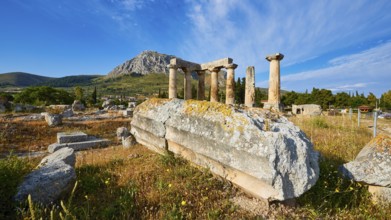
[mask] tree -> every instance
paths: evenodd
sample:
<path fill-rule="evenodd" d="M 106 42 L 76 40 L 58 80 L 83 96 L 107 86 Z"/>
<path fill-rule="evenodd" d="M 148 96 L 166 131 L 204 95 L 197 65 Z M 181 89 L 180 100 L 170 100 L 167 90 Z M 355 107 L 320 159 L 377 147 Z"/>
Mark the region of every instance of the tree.
<path fill-rule="evenodd" d="M 344 108 L 349 107 L 350 103 L 350 95 L 348 93 L 344 92 L 340 92 L 335 95 L 335 106 L 340 108 Z"/>
<path fill-rule="evenodd" d="M 374 107 L 376 106 L 377 98 L 372 92 L 370 92 L 367 97 L 368 104 L 373 107 Z"/>
<path fill-rule="evenodd" d="M 97 103 L 97 90 L 95 85 L 93 92 L 91 96 L 92 100 L 92 103 L 95 104 Z"/>
<path fill-rule="evenodd" d="M 388 91 L 382 94 L 381 99 L 381 105 L 382 107 L 387 109 L 391 109 L 391 90 Z"/>
<path fill-rule="evenodd" d="M 285 93 L 281 98 L 281 102 L 285 105 L 283 106 L 290 106 L 295 103 L 298 98 L 298 94 L 295 92 L 293 91 Z"/>
<path fill-rule="evenodd" d="M 81 87 L 77 86 L 78 87 L 75 87 L 74 91 L 75 95 L 75 99 L 78 100 L 82 101 L 83 100 L 84 92 L 84 91 Z"/>
<path fill-rule="evenodd" d="M 17 103 L 37 105 L 41 105 L 62 104 L 70 104 L 73 102 L 74 96 L 67 92 L 67 91 L 59 89 L 55 89 L 51 87 L 45 86 L 41 86 L 37 87 L 29 87 L 25 89 L 20 93 L 16 94 L 15 97 L 14 102 Z"/>

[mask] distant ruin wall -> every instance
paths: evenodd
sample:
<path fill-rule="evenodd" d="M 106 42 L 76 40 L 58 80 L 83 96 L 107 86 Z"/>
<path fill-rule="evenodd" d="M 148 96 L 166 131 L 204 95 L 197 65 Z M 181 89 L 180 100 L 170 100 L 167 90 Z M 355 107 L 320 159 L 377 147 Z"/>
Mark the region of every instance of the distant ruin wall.
<path fill-rule="evenodd" d="M 298 197 L 313 186 L 319 177 L 318 153 L 314 151 L 312 145 L 303 132 L 285 118 L 277 116 L 266 110 L 252 108 L 246 109 L 236 109 L 231 106 L 203 101 L 171 99 L 151 99 L 136 107 L 131 125 L 131 132 L 138 142 L 155 151 L 161 153 L 171 151 L 198 165 L 208 168 L 213 172 L 233 182 L 255 197 L 270 200 L 283 200 Z"/>

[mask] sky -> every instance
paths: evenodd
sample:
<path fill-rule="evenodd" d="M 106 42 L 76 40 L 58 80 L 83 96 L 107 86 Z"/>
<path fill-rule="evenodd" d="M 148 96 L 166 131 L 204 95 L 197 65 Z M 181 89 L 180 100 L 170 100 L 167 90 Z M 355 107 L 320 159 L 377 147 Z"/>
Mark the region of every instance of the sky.
<path fill-rule="evenodd" d="M 278 0 L 109 0 L 0 0 L 0 73 L 19 71 L 54 77 L 87 74 L 106 74 L 118 65 L 146 50 L 173 55 L 192 62 L 203 63 L 227 57 L 233 58 L 238 67 L 235 71 L 235 77 L 244 77 L 247 66 L 254 66 L 256 74 L 256 86 L 268 88 L 269 64 L 265 57 L 270 54 L 281 53 L 285 55 L 281 63 L 281 89 L 298 92 L 311 91 L 313 87 L 329 89 L 335 92 L 358 92 L 367 95 L 372 92 L 379 98 L 381 94 L 391 89 L 391 0 L 385 0 Z"/>

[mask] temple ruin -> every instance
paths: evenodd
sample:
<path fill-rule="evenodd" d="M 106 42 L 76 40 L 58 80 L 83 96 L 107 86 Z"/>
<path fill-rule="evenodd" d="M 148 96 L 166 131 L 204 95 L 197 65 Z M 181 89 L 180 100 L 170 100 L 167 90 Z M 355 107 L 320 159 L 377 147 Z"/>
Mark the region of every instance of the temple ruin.
<path fill-rule="evenodd" d="M 218 81 L 218 73 L 223 68 L 227 69 L 226 90 L 226 95 L 225 104 L 229 104 L 231 105 L 235 104 L 235 94 L 234 90 L 235 76 L 235 70 L 238 65 L 233 63 L 233 58 L 225 58 L 202 64 L 195 63 L 177 58 L 172 58 L 168 66 L 169 70 L 169 98 L 177 98 L 177 92 L 176 77 L 178 69 L 182 69 L 185 75 L 184 80 L 184 100 L 191 99 L 205 100 L 205 75 L 206 71 L 210 71 L 211 77 L 210 102 L 218 102 L 218 94 L 219 90 Z M 284 57 L 284 55 L 280 53 L 266 56 L 266 60 L 270 62 L 268 101 L 264 106 L 264 108 L 276 111 L 281 111 L 282 109 L 280 94 L 280 62 Z M 253 66 L 247 68 L 246 73 L 245 106 L 248 107 L 253 107 L 255 102 L 255 71 Z M 191 73 L 194 71 L 197 72 L 198 78 L 198 92 L 197 97 L 192 97 L 192 92 L 191 85 L 192 77 Z"/>
<path fill-rule="evenodd" d="M 177 58 L 172 58 L 168 66 L 169 70 L 169 98 L 176 98 L 177 96 L 176 74 L 178 69 L 182 69 L 185 73 L 184 82 L 184 98 L 185 100 L 193 98 L 191 92 L 191 79 L 192 81 L 191 72 L 196 71 L 199 77 L 198 84 L 198 93 L 196 98 L 199 100 L 205 100 L 205 72 L 210 70 L 211 74 L 211 87 L 210 102 L 218 102 L 218 75 L 219 71 L 223 68 L 227 68 L 226 98 L 226 104 L 234 104 L 234 84 L 235 74 L 234 70 L 236 69 L 237 65 L 233 63 L 232 58 L 225 58 L 202 64 L 195 63 L 187 61 Z"/>

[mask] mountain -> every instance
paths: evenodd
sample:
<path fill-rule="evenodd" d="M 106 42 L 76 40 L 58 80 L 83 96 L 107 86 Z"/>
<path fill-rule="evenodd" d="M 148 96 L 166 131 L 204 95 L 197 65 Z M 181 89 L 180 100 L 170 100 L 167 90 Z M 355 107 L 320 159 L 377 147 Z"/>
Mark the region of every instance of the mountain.
<path fill-rule="evenodd" d="M 133 76 L 146 75 L 152 73 L 163 73 L 168 74 L 167 66 L 170 62 L 170 59 L 176 56 L 163 54 L 153 51 L 143 51 L 142 53 L 131 59 L 116 67 L 110 72 L 108 73 L 108 77 L 117 77 L 123 75 L 135 75 Z"/>
<path fill-rule="evenodd" d="M 42 76 L 23 72 L 8 72 L 10 73 L 6 73 L 0 74 L 0 86 L 13 86 L 22 87 L 36 85 L 50 80 L 54 78 Z"/>
<path fill-rule="evenodd" d="M 65 87 L 82 86 L 86 86 L 91 85 L 95 82 L 92 81 L 97 78 L 102 77 L 102 75 L 79 75 L 75 76 L 69 76 L 58 78 L 54 78 L 44 82 L 37 84 L 38 86 L 42 86 L 61 87 Z"/>

